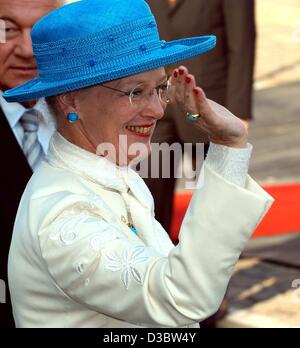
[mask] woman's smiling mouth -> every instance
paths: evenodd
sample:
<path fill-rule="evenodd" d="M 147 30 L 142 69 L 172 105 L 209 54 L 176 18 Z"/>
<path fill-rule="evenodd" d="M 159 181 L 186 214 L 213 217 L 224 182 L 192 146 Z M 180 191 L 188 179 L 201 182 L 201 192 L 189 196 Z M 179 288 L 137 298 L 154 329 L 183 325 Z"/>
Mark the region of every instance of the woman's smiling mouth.
<path fill-rule="evenodd" d="M 126 126 L 126 129 L 130 132 L 138 136 L 145 137 L 147 137 L 151 135 L 152 127 L 153 129 L 153 123 L 152 125 L 148 125 L 134 126 Z"/>

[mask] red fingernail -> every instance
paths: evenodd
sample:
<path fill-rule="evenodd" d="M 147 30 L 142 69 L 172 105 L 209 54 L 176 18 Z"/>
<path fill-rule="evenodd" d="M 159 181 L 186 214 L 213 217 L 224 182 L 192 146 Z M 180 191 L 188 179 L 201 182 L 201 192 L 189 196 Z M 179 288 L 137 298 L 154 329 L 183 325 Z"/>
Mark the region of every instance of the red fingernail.
<path fill-rule="evenodd" d="M 178 75 L 177 71 L 174 71 L 174 74 L 173 74 L 176 79 L 178 76 Z"/>
<path fill-rule="evenodd" d="M 190 83 L 192 79 L 190 79 L 192 78 L 187 76 L 186 79 L 186 83 Z"/>
<path fill-rule="evenodd" d="M 182 75 L 184 74 L 184 70 L 183 69 L 179 69 L 179 74 Z"/>
<path fill-rule="evenodd" d="M 199 89 L 198 91 L 195 87 L 193 90 L 194 94 L 199 95 Z"/>

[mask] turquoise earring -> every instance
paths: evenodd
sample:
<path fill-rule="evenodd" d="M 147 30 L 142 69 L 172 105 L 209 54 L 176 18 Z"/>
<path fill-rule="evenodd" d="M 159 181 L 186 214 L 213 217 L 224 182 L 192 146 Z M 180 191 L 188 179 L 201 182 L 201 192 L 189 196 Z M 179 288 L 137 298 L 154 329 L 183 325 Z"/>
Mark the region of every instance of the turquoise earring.
<path fill-rule="evenodd" d="M 78 121 L 79 118 L 77 113 L 76 112 L 72 112 L 67 115 L 67 119 L 70 123 L 74 123 Z"/>

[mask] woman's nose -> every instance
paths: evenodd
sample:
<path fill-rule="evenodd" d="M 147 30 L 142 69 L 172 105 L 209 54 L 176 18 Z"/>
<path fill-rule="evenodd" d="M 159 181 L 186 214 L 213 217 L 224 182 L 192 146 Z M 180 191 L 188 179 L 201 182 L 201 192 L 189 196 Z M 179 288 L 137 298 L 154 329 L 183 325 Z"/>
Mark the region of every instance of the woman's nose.
<path fill-rule="evenodd" d="M 155 117 L 156 119 L 160 119 L 163 117 L 166 107 L 166 103 L 162 102 L 159 97 L 157 93 L 154 93 L 154 94 L 150 96 L 146 107 L 144 108 L 143 112 L 145 115 Z"/>

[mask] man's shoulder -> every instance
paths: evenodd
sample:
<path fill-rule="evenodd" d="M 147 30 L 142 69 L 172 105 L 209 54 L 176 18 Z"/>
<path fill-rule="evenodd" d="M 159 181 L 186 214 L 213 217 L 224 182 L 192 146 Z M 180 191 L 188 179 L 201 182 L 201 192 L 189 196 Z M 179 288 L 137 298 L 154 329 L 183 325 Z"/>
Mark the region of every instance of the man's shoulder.
<path fill-rule="evenodd" d="M 10 126 L 6 116 L 0 104 L 0 120 L 1 134 L 1 138 L 3 138 L 4 134 L 8 134 L 8 133 L 13 135 L 13 132 Z"/>

